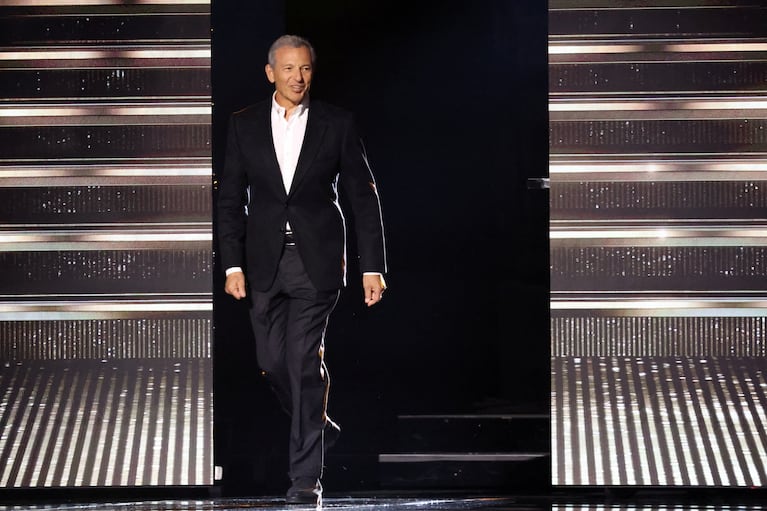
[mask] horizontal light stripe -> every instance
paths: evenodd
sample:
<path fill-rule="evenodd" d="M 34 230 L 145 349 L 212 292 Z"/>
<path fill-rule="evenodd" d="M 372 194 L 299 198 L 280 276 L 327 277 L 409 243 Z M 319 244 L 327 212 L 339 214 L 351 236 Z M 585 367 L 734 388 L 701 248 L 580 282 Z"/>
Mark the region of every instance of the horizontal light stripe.
<path fill-rule="evenodd" d="M 0 106 L 0 118 L 9 117 L 55 117 L 62 116 L 66 117 L 87 116 L 131 116 L 182 115 L 210 115 L 212 111 L 212 105 L 208 102 L 197 104 L 164 104 L 116 105 L 83 105 L 75 106 L 71 104 L 65 105 L 9 106 Z"/>
<path fill-rule="evenodd" d="M 0 51 L 0 61 L 27 60 L 84 60 L 107 59 L 210 59 L 211 51 L 209 46 L 203 47 L 180 47 L 170 48 L 164 47 L 115 49 L 101 48 L 57 48 L 45 47 Z"/>
<path fill-rule="evenodd" d="M 640 238 L 660 238 L 664 239 L 675 238 L 723 237 L 730 238 L 762 238 L 767 243 L 767 228 L 762 227 L 746 228 L 741 227 L 735 228 L 718 228 L 692 227 L 688 229 L 672 228 L 628 228 L 624 227 L 612 229 L 580 229 L 571 227 L 566 230 L 551 230 L 550 239 L 581 239 L 590 238 L 594 239 L 623 238 L 633 239 Z"/>
<path fill-rule="evenodd" d="M 175 241 L 212 241 L 212 232 L 177 232 L 169 231 L 167 232 L 125 232 L 103 233 L 70 232 L 22 233 L 6 233 L 0 232 L 0 243 L 57 242 L 63 240 L 74 242 L 99 242 L 162 241 L 171 239 Z"/>
<path fill-rule="evenodd" d="M 552 296 L 550 303 L 550 309 L 555 315 L 557 311 L 564 312 L 579 311 L 594 315 L 598 310 L 606 314 L 625 316 L 659 316 L 682 317 L 758 317 L 767 316 L 767 299 L 737 298 L 691 299 L 636 299 L 614 300 L 574 300 L 562 299 Z"/>
<path fill-rule="evenodd" d="M 169 165 L 107 165 L 95 164 L 91 166 L 81 165 L 66 166 L 62 165 L 51 166 L 15 165 L 0 166 L 0 187 L 54 186 L 115 186 L 128 184 L 133 185 L 211 185 L 212 167 L 209 162 L 198 165 L 189 164 Z"/>
<path fill-rule="evenodd" d="M 758 97 L 744 98 L 676 98 L 657 98 L 631 99 L 619 101 L 611 99 L 573 99 L 549 98 L 550 121 L 625 120 L 660 120 L 675 120 L 744 119 L 759 119 L 767 117 L 767 98 Z"/>
<path fill-rule="evenodd" d="M 93 177 L 111 177 L 172 176 L 212 176 L 212 169 L 209 165 L 197 168 L 191 167 L 182 168 L 178 167 L 163 167 L 147 166 L 145 167 L 107 167 L 93 168 L 89 167 L 67 168 L 22 168 L 4 167 L 0 168 L 0 179 L 5 178 L 21 179 L 25 178 L 76 177 L 82 176 Z"/>
<path fill-rule="evenodd" d="M 53 224 L 30 223 L 26 224 L 0 224 L 0 233 L 19 232 L 24 229 L 32 229 L 35 233 L 42 232 L 71 232 L 75 230 L 79 232 L 110 232 L 119 230 L 121 232 L 161 232 L 170 231 L 203 232 L 209 229 L 209 222 L 149 222 L 145 223 L 135 222 L 120 223 L 116 222 L 99 223 Z"/>
<path fill-rule="evenodd" d="M 93 5 L 209 5 L 211 0 L 81 0 L 77 1 L 67 0 L 3 0 L 3 6 L 70 6 Z"/>
<path fill-rule="evenodd" d="M 0 303 L 0 321 L 41 321 L 97 319 L 122 319 L 156 317 L 177 317 L 181 315 L 195 315 L 211 313 L 213 309 L 212 298 L 206 300 L 182 302 L 160 301 L 143 303 L 126 301 L 100 302 L 34 302 Z"/>
<path fill-rule="evenodd" d="M 487 461 L 522 461 L 550 456 L 548 453 L 403 453 L 401 454 L 379 454 L 379 462 L 384 463 L 404 463 L 442 461 L 486 462 Z"/>
<path fill-rule="evenodd" d="M 16 106 L 0 107 L 0 126 L 25 126 L 72 125 L 103 126 L 127 125 L 168 124 L 211 124 L 212 105 L 209 101 L 205 103 L 150 104 L 94 105 L 58 105 Z"/>
<path fill-rule="evenodd" d="M 592 121 L 616 121 L 620 122 L 637 121 L 695 121 L 699 125 L 703 122 L 711 120 L 734 120 L 748 123 L 749 118 L 759 121 L 767 117 L 767 108 L 757 109 L 670 109 L 640 110 L 628 110 L 612 109 L 584 111 L 568 111 L 550 112 L 549 119 L 551 123 L 569 121 L 583 122 Z"/>
<path fill-rule="evenodd" d="M 688 9 L 713 8 L 736 9 L 742 6 L 733 5 L 732 0 L 695 0 L 695 2 L 686 2 L 682 0 L 654 0 L 650 6 L 645 3 L 638 5 L 636 0 L 580 0 L 575 6 L 571 0 L 549 0 L 548 5 L 548 11 L 570 11 L 587 10 L 591 11 L 632 10 L 666 10 L 670 9 L 679 10 Z"/>
<path fill-rule="evenodd" d="M 564 158 L 559 161 L 552 157 L 549 167 L 551 181 L 558 181 L 578 179 L 599 179 L 595 175 L 609 176 L 609 180 L 620 180 L 622 176 L 634 181 L 642 178 L 641 174 L 646 174 L 644 180 L 663 179 L 659 174 L 673 174 L 672 179 L 679 180 L 682 174 L 686 181 L 697 180 L 692 178 L 701 174 L 707 179 L 767 179 L 767 159 L 762 158 L 734 159 L 646 160 L 630 160 L 626 161 L 597 159 L 588 160 L 584 159 L 572 160 Z"/>
<path fill-rule="evenodd" d="M 190 241 L 167 240 L 160 241 L 100 242 L 87 241 L 71 242 L 22 243 L 8 244 L 0 243 L 0 251 L 11 252 L 65 251 L 87 251 L 110 250 L 160 250 L 183 249 L 188 250 L 195 249 L 204 250 L 210 248 L 211 241 Z"/>
<path fill-rule="evenodd" d="M 675 53 L 730 52 L 767 52 L 767 42 L 731 41 L 722 41 L 720 42 L 686 42 L 682 43 L 660 42 L 627 43 L 621 42 L 609 42 L 595 43 L 591 42 L 575 43 L 570 42 L 564 43 L 550 43 L 548 47 L 548 54 L 550 55 L 614 54 L 654 52 Z"/>
<path fill-rule="evenodd" d="M 767 226 L 737 226 L 729 227 L 713 226 L 707 227 L 698 225 L 686 227 L 675 226 L 671 227 L 646 227 L 623 225 L 612 227 L 589 228 L 578 226 L 583 223 L 569 224 L 552 222 L 549 235 L 551 247 L 587 247 L 600 246 L 604 247 L 655 246 L 702 246 L 707 247 L 736 246 L 767 246 Z"/>
<path fill-rule="evenodd" d="M 691 299 L 639 299 L 617 300 L 580 300 L 576 301 L 570 300 L 560 301 L 553 297 L 551 306 L 555 309 L 589 309 L 593 308 L 616 309 L 628 309 L 632 308 L 653 309 L 705 308 L 767 308 L 767 299 L 739 298 Z"/>
<path fill-rule="evenodd" d="M 212 228 L 197 230 L 145 230 L 139 231 L 123 230 L 110 232 L 106 231 L 95 232 L 78 230 L 33 232 L 29 231 L 0 231 L 0 251 L 49 251 L 68 250 L 151 249 L 196 248 L 206 249 L 212 247 Z"/>
<path fill-rule="evenodd" d="M 767 98 L 753 97 L 751 98 L 697 98 L 691 99 L 669 98 L 651 98 L 617 101 L 611 99 L 597 100 L 591 99 L 587 100 L 550 98 L 549 105 L 549 112 L 616 111 L 646 111 L 669 110 L 756 110 L 767 109 Z"/>
<path fill-rule="evenodd" d="M 0 312 L 58 311 L 187 311 L 203 311 L 212 310 L 212 301 L 200 301 L 180 302 L 158 301 L 143 302 L 135 301 L 114 301 L 92 302 L 66 301 L 34 302 L 0 303 Z"/>
<path fill-rule="evenodd" d="M 664 45 L 667 51 L 672 52 L 733 52 L 756 51 L 767 51 L 767 43 L 761 42 L 727 42 L 705 43 L 703 42 L 695 43 L 686 42 L 682 43 L 668 44 Z"/>
<path fill-rule="evenodd" d="M 575 55 L 609 53 L 635 53 L 649 51 L 649 45 L 639 44 L 613 43 L 607 44 L 574 44 L 570 43 L 566 44 L 561 44 L 553 43 L 548 46 L 548 55 L 566 55 L 570 54 Z"/>

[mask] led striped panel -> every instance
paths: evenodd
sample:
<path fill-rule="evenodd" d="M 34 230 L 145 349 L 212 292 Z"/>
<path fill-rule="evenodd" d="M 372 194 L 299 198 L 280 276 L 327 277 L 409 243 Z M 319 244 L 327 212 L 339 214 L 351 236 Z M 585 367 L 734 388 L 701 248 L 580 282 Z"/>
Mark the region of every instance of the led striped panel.
<path fill-rule="evenodd" d="M 767 203 L 767 45 L 765 41 L 767 8 L 760 2 L 627 1 L 577 0 L 549 2 L 550 209 L 552 401 L 552 481 L 554 485 L 603 486 L 764 486 L 767 482 L 767 444 L 763 366 L 767 350 L 767 218 L 764 214 Z"/>
<path fill-rule="evenodd" d="M 556 388 L 552 436 L 555 478 L 562 485 L 577 485 L 587 481 L 591 485 L 634 486 L 726 486 L 750 487 L 761 486 L 767 475 L 766 386 L 763 359 L 713 356 L 681 357 L 616 356 L 600 357 L 555 358 L 553 371 Z"/>
<path fill-rule="evenodd" d="M 720 302 L 711 315 L 704 315 L 708 310 L 702 308 L 712 302 L 690 302 L 685 314 L 680 313 L 676 316 L 652 316 L 652 302 L 640 303 L 623 303 L 624 308 L 601 316 L 584 316 L 582 310 L 573 310 L 569 316 L 559 312 L 553 322 L 552 336 L 557 340 L 552 347 L 552 355 L 559 358 L 620 356 L 625 357 L 747 357 L 762 358 L 767 356 L 767 300 L 743 303 L 742 316 L 721 316 L 715 315 L 732 309 L 732 303 Z"/>
<path fill-rule="evenodd" d="M 209 445 L 212 434 L 212 411 L 207 396 L 212 394 L 210 357 L 173 359 L 72 360 L 55 360 L 18 362 L 0 372 L 0 392 L 6 405 L 0 410 L 3 432 L 0 454 L 5 462 L 0 467 L 0 485 L 7 488 L 40 487 L 198 485 L 212 479 L 212 452 Z"/>
<path fill-rule="evenodd" d="M 0 6 L 0 94 L 6 99 L 0 107 L 0 267 L 0 413 L 0 488 L 209 485 L 213 483 L 211 140 L 210 59 L 210 4 L 204 0 L 11 0 Z"/>

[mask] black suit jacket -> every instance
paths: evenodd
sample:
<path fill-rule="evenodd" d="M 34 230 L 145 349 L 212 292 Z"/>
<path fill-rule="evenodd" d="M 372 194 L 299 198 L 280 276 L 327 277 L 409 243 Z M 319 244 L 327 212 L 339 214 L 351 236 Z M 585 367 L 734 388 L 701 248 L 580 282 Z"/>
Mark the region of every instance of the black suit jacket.
<path fill-rule="evenodd" d="M 273 144 L 270 118 L 271 98 L 232 114 L 230 119 L 223 172 L 219 181 L 217 208 L 217 232 L 220 262 L 223 268 L 242 266 L 251 287 L 261 291 L 267 290 L 275 277 L 283 245 L 283 231 L 288 220 L 295 235 L 298 249 L 312 284 L 320 290 L 338 289 L 346 284 L 346 223 L 338 199 L 338 185 L 352 210 L 357 242 L 360 272 L 386 272 L 385 246 L 380 203 L 374 179 L 351 113 L 323 102 L 310 100 L 306 132 L 290 191 L 286 193 Z"/>

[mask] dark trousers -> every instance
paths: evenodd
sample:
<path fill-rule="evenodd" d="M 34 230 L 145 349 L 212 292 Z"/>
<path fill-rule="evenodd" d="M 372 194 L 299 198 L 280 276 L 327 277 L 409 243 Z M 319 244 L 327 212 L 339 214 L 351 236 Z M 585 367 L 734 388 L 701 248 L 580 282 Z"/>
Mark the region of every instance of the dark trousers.
<path fill-rule="evenodd" d="M 324 461 L 323 438 L 330 378 L 324 360 L 324 336 L 329 317 L 338 300 L 339 291 L 318 291 L 311 283 L 295 245 L 287 245 L 284 249 L 275 281 L 270 289 L 264 292 L 251 292 L 252 304 L 250 315 L 255 337 L 258 363 L 283 408 L 291 417 L 289 444 L 289 475 L 291 479 L 321 477 Z"/>

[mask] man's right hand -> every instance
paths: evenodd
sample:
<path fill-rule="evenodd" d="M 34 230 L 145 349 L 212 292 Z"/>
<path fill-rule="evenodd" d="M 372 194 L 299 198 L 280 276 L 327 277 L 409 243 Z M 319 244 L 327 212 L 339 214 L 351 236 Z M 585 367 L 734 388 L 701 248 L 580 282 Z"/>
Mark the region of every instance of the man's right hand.
<path fill-rule="evenodd" d="M 225 292 L 238 300 L 246 296 L 245 274 L 239 270 L 228 275 L 225 282 Z"/>

